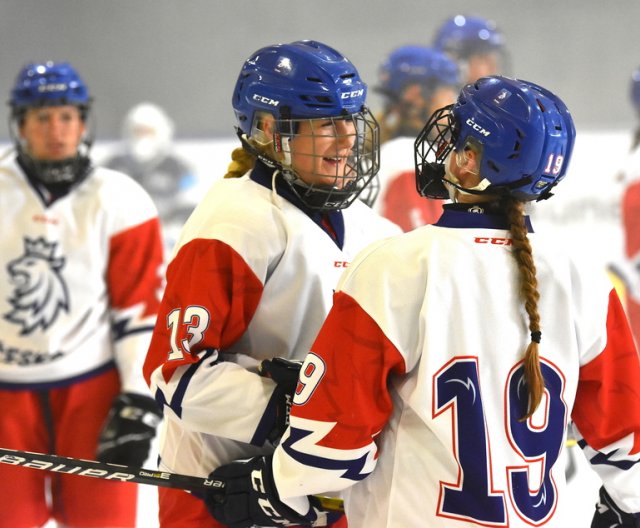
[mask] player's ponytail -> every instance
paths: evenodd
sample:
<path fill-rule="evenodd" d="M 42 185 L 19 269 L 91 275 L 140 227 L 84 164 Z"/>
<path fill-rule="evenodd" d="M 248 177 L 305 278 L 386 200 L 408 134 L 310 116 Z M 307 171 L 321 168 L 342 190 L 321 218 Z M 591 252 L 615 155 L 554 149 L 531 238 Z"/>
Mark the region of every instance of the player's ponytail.
<path fill-rule="evenodd" d="M 255 166 L 256 157 L 242 147 L 235 148 L 231 155 L 232 160 L 229 165 L 224 178 L 239 178 L 245 174 Z"/>
<path fill-rule="evenodd" d="M 516 260 L 520 276 L 519 288 L 529 320 L 529 327 L 531 339 L 524 356 L 524 375 L 529 394 L 529 399 L 527 413 L 520 419 L 523 421 L 531 417 L 541 401 L 545 386 L 539 362 L 539 345 L 541 337 L 540 317 L 538 311 L 539 291 L 535 265 L 525 223 L 524 210 L 524 202 L 511 198 L 505 198 L 504 205 L 509 223 L 513 241 L 513 254 Z"/>
<path fill-rule="evenodd" d="M 223 178 L 237 178 L 241 177 L 254 167 L 258 156 L 264 155 L 266 158 L 276 160 L 276 155 L 273 148 L 273 139 L 265 130 L 269 125 L 273 128 L 274 116 L 266 112 L 256 112 L 255 120 L 250 137 L 243 136 L 243 146 L 234 149 L 231 156 L 232 160 L 229 165 L 226 174 Z"/>

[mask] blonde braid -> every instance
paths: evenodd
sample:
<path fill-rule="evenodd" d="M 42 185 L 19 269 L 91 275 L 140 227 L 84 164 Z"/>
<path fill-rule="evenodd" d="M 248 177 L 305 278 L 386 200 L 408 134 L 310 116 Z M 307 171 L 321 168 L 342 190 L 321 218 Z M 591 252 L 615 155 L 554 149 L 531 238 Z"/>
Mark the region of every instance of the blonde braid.
<path fill-rule="evenodd" d="M 531 333 L 531 340 L 525 352 L 524 359 L 524 375 L 529 393 L 529 401 L 527 413 L 522 417 L 521 421 L 529 419 L 540 404 L 545 387 L 539 360 L 539 345 L 541 336 L 540 317 L 538 311 L 538 302 L 540 297 L 535 265 L 524 219 L 524 202 L 509 197 L 505 202 L 505 207 L 513 240 L 513 254 L 516 260 L 520 276 L 520 293 L 524 301 L 524 306 L 529 318 L 529 329 Z"/>
<path fill-rule="evenodd" d="M 239 178 L 245 174 L 254 167 L 256 161 L 256 157 L 242 147 L 235 148 L 231 155 L 232 160 L 229 165 L 226 174 L 223 178 Z"/>

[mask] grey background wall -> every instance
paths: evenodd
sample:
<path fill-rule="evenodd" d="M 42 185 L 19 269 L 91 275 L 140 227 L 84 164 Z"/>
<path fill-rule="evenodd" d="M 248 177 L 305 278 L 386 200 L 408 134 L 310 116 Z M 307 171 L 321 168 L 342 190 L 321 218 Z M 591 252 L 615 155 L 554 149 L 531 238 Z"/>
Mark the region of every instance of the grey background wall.
<path fill-rule="evenodd" d="M 640 0 L 631 0 L 375 0 L 0 0 L 0 99 L 4 103 L 18 71 L 26 61 L 51 59 L 70 61 L 84 77 L 96 100 L 98 139 L 115 139 L 119 134 L 120 121 L 130 106 L 144 99 L 163 105 L 176 120 L 178 138 L 204 138 L 232 136 L 234 119 L 230 104 L 230 93 L 244 58 L 263 45 L 305 38 L 319 39 L 339 49 L 354 62 L 367 82 L 375 86 L 378 64 L 391 49 L 401 44 L 430 43 L 435 30 L 444 19 L 460 12 L 493 18 L 505 34 L 510 53 L 512 75 L 537 82 L 557 92 L 572 110 L 578 129 L 632 129 L 637 120 L 629 99 L 630 73 L 640 65 Z M 6 123 L 8 108 L 0 103 L 0 120 Z M 0 127 L 0 141 L 9 139 L 5 127 Z M 380 102 L 373 94 L 369 106 L 379 108 Z"/>

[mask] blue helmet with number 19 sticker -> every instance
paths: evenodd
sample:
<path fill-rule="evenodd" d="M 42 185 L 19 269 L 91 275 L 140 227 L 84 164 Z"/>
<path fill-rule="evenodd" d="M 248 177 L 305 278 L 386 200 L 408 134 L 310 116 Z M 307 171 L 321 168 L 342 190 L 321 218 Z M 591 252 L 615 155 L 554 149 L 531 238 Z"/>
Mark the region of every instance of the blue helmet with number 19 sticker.
<path fill-rule="evenodd" d="M 480 171 L 481 190 L 471 190 L 472 194 L 510 195 L 524 202 L 549 198 L 551 189 L 564 178 L 574 146 L 575 129 L 572 117 L 563 101 L 548 90 L 531 82 L 492 75 L 464 87 L 455 104 L 435 112 L 415 142 L 415 148 L 418 191 L 425 196 L 446 197 L 444 163 L 451 150 L 460 152 L 472 141 L 481 151 Z"/>

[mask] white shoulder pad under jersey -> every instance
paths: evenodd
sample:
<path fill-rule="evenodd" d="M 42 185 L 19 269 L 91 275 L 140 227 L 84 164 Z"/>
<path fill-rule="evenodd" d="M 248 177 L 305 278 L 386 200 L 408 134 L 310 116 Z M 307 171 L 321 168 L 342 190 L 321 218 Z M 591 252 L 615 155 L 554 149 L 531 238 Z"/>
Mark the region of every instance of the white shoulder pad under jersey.
<path fill-rule="evenodd" d="M 519 276 L 512 253 L 513 243 L 509 232 L 480 214 L 446 212 L 436 226 L 427 226 L 370 247 L 358 257 L 339 282 L 332 309 L 303 366 L 302 389 L 295 395 L 289 432 L 277 449 L 274 460 L 275 478 L 281 496 L 295 506 L 295 496 L 348 488 L 345 496 L 350 527 L 417 526 L 443 527 L 508 526 L 521 528 L 543 524 L 557 528 L 572 524 L 564 477 L 566 425 L 573 420 L 582 447 L 617 503 L 627 511 L 640 512 L 640 399 L 638 391 L 616 389 L 637 384 L 640 374 L 639 358 L 619 302 L 604 274 L 574 264 L 560 249 L 530 235 L 537 272 L 542 339 L 540 357 L 547 393 L 531 420 L 520 422 L 529 397 L 523 379 L 522 356 L 530 340 L 527 316 L 518 293 Z"/>
<path fill-rule="evenodd" d="M 4 234 L 0 242 L 0 384 L 29 388 L 58 385 L 118 363 L 124 390 L 143 392 L 148 391 L 141 376 L 141 366 L 155 319 L 161 284 L 162 249 L 159 224 L 155 208 L 147 193 L 125 174 L 95 167 L 87 177 L 67 195 L 46 206 L 14 161 L 7 161 L 0 168 L 0 228 Z"/>

